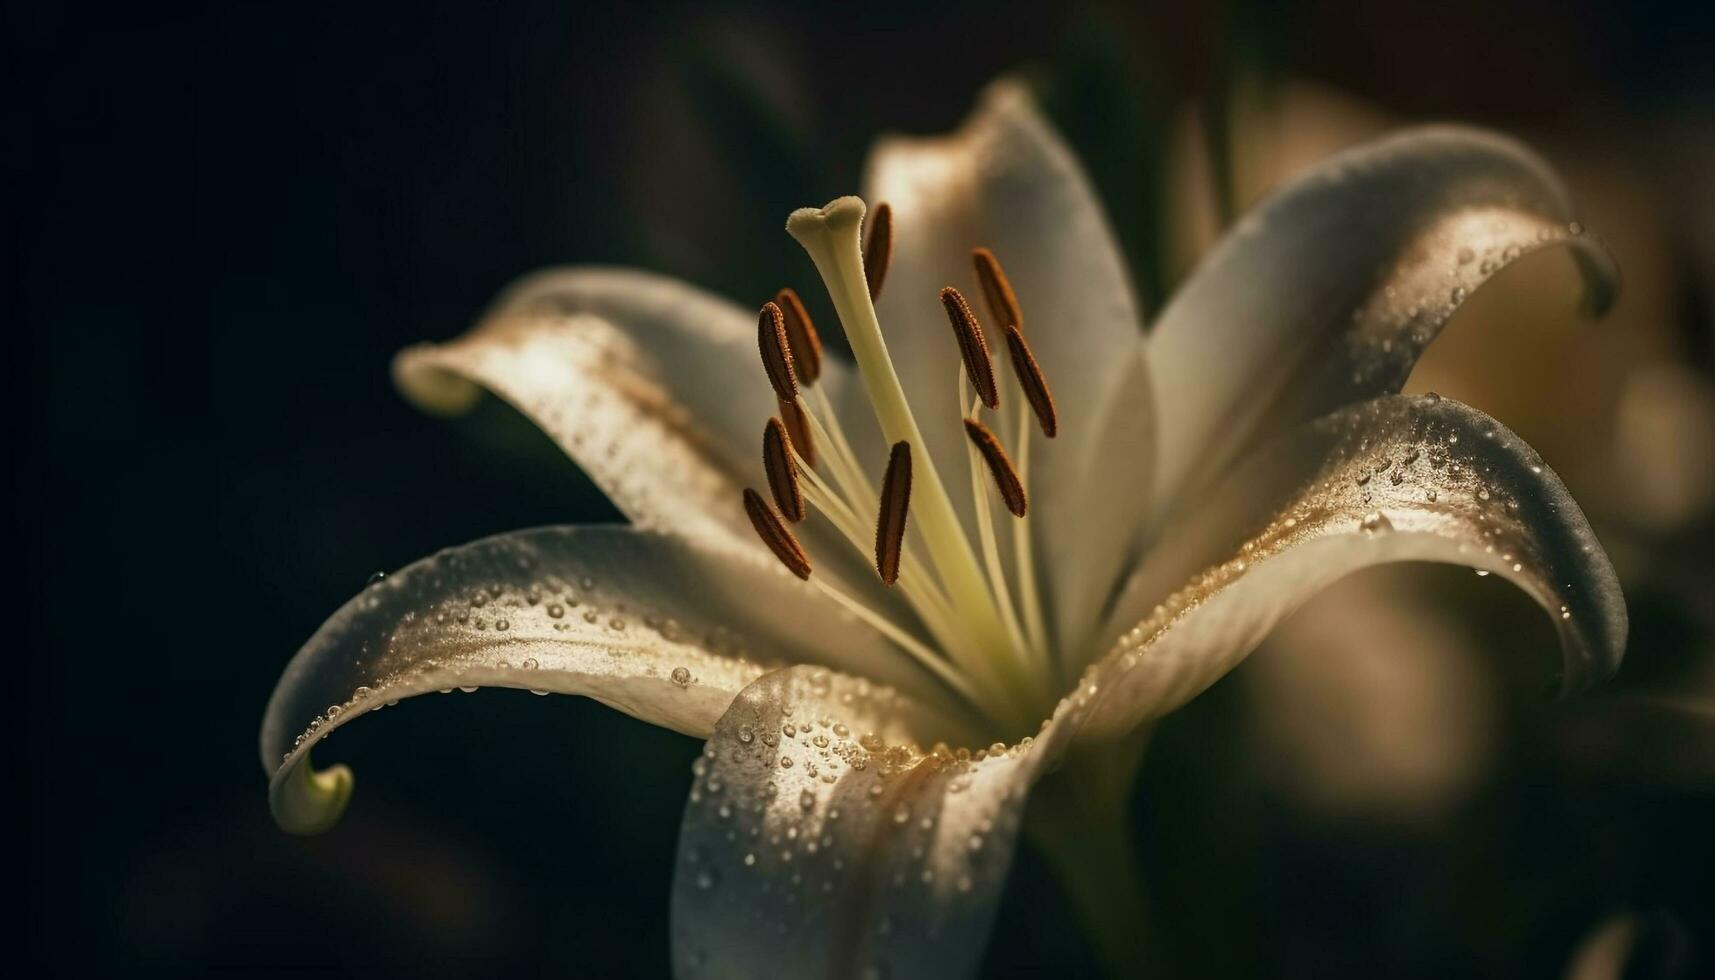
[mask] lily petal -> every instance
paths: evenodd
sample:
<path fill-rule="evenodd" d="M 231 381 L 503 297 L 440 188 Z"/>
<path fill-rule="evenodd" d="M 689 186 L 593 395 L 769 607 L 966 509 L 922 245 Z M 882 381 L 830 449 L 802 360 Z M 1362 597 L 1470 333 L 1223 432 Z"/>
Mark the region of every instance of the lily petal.
<path fill-rule="evenodd" d="M 1021 83 L 1004 81 L 989 86 L 971 117 L 952 135 L 930 138 L 891 137 L 878 143 L 867 165 L 866 200 L 890 204 L 894 219 L 894 258 L 877 308 L 900 378 L 917 412 L 920 426 L 938 459 L 962 457 L 961 405 L 952 394 L 960 360 L 936 297 L 942 287 L 955 284 L 973 298 L 983 295 L 971 262 L 971 249 L 986 245 L 1003 263 L 1023 310 L 1025 332 L 1052 389 L 1066 433 L 1054 441 L 1032 436 L 1031 508 L 1064 646 L 1081 638 L 1134 540 L 1130 532 L 1144 513 L 1154 456 L 1153 406 L 1141 339 L 1141 315 L 1120 250 L 1088 177 Z M 983 307 L 978 314 L 990 333 L 990 345 L 1006 360 L 1001 324 Z M 1024 394 L 1010 385 L 1001 391 L 1007 425 Z"/>
<path fill-rule="evenodd" d="M 351 775 L 342 765 L 317 774 L 308 765 L 310 747 L 357 716 L 405 697 L 456 687 L 495 686 L 589 696 L 643 720 L 691 735 L 707 736 L 738 691 L 773 665 L 804 661 L 866 671 L 934 703 L 934 688 L 877 634 L 768 561 L 719 552 L 665 533 L 610 527 L 556 527 L 509 533 L 442 552 L 372 584 L 330 618 L 288 665 L 271 698 L 261 732 L 261 763 L 272 776 L 270 805 L 284 829 L 307 834 L 332 826 L 350 794 Z"/>
<path fill-rule="evenodd" d="M 1612 566 L 1562 482 L 1527 445 L 1493 419 L 1455 401 L 1433 397 L 1388 396 L 1332 413 L 1275 444 L 1221 481 L 1197 511 L 1157 546 L 1129 585 L 1111 621 L 1118 636 L 1110 652 L 1085 677 L 1100 693 L 1085 735 L 1116 734 L 1180 706 L 1237 665 L 1276 623 L 1329 583 L 1359 569 L 1393 561 L 1433 561 L 1461 564 L 1511 580 L 1549 612 L 1562 644 L 1564 687 L 1576 689 L 1615 670 L 1624 650 L 1628 616 Z M 1191 582 L 1170 595 L 1172 583 Z"/>
<path fill-rule="evenodd" d="M 674 972 L 687 977 L 827 976 L 958 977 L 976 971 L 1010 863 L 1029 786 L 1058 756 L 1072 727 L 1052 721 L 1037 738 L 979 753 L 919 749 L 935 722 L 906 699 L 862 680 L 803 667 L 769 673 L 744 690 L 721 719 L 694 769 L 695 778 L 682 829 L 673 899 Z"/>
<path fill-rule="evenodd" d="M 1599 315 L 1612 303 L 1618 277 L 1603 247 L 1575 223 L 1565 190 L 1548 166 L 1530 150 L 1510 139 L 1467 128 L 1429 126 L 1338 154 L 1252 211 L 1201 264 L 1163 312 L 1150 338 L 1162 415 L 1162 448 L 1155 482 L 1157 517 L 1208 484 L 1250 448 L 1338 407 L 1400 389 L 1418 356 L 1470 293 L 1513 260 L 1549 245 L 1566 244 L 1584 275 L 1587 307 Z"/>
<path fill-rule="evenodd" d="M 446 415 L 467 410 L 485 388 L 507 401 L 549 434 L 636 526 L 663 529 L 713 546 L 753 554 L 766 554 L 742 509 L 742 488 L 762 481 L 761 436 L 767 418 L 779 412 L 756 348 L 756 313 L 672 278 L 629 269 L 584 267 L 544 270 L 525 277 L 501 294 L 476 329 L 446 344 L 420 344 L 400 352 L 393 367 L 401 392 L 425 410 Z M 833 526 L 818 514 L 795 529 L 813 554 L 817 571 L 898 621 L 913 621 L 901 598 L 877 582 L 864 557 L 852 550 Z M 826 357 L 819 383 L 836 400 L 855 387 L 849 363 Z M 860 431 L 851 435 L 860 452 L 886 458 Z"/>
<path fill-rule="evenodd" d="M 775 410 L 754 351 L 754 316 L 721 299 L 668 278 L 628 269 L 552 269 L 526 277 L 503 293 L 477 328 L 450 343 L 417 345 L 400 352 L 393 370 L 401 391 L 423 409 L 453 415 L 472 406 L 481 388 L 488 388 L 532 419 L 572 457 L 635 524 L 738 545 L 754 545 L 739 503 L 745 463 L 753 464 L 761 425 Z"/>

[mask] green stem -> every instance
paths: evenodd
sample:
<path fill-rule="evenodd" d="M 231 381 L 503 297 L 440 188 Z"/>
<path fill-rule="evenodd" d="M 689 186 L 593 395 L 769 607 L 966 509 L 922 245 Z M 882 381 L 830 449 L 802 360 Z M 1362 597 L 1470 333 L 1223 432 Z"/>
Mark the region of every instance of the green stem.
<path fill-rule="evenodd" d="M 1142 733 L 1102 747 L 1083 750 L 1040 784 L 1032 797 L 1025 832 L 1052 865 L 1108 976 L 1114 978 L 1160 975 L 1161 950 L 1131 838 L 1130 788 L 1148 733 Z"/>

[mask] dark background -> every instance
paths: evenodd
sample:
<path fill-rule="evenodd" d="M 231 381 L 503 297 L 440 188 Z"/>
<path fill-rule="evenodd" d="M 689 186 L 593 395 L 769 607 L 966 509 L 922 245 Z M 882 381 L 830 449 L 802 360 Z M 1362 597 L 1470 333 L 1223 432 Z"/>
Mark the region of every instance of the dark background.
<path fill-rule="evenodd" d="M 1712 104 L 1710 15 L 1665 4 L 1458 1 L 1351 5 L 1310 2 L 1181 10 L 1078 4 L 525 4 L 16 6 L 7 10 L 9 88 L 22 111 L 10 130 L 10 377 L 23 426 L 10 465 L 16 527 L 15 786 L 25 826 L 12 840 L 15 892 L 30 970 L 72 974 L 363 973 L 371 976 L 527 973 L 651 976 L 664 973 L 672 850 L 695 744 L 579 700 L 494 693 L 423 699 L 342 736 L 336 750 L 362 784 L 345 824 L 318 840 L 282 836 L 269 821 L 255 738 L 266 696 L 292 651 L 370 575 L 454 543 L 517 527 L 614 516 L 579 472 L 501 408 L 450 425 L 415 414 L 390 388 L 387 359 L 410 341 L 454 335 L 509 278 L 547 263 L 647 264 L 745 298 L 771 291 L 793 255 L 778 226 L 787 209 L 853 190 L 864 145 L 882 129 L 933 132 L 956 123 L 985 79 L 1021 67 L 1056 85 L 1058 119 L 1084 150 L 1118 109 L 1151 119 L 1221 89 L 1233 59 L 1330 83 L 1410 118 L 1459 118 L 1508 129 L 1705 116 Z M 1145 859 L 1169 900 L 1170 961 L 1193 975 L 1553 975 L 1592 922 L 1615 903 L 1653 911 L 1672 943 L 1709 948 L 1710 797 L 1538 774 L 1527 747 L 1454 832 L 1436 836 L 1339 835 L 1298 820 L 1241 778 L 1244 747 L 1222 722 L 1232 700 L 1221 686 L 1165 729 L 1146 774 Z M 996 976 L 1091 963 L 1038 860 L 1021 853 L 987 966 Z M 1147 158 L 1160 137 L 1140 128 L 1119 158 L 1090 156 L 1135 261 L 1157 248 Z M 1488 901 L 1491 876 L 1524 881 L 1539 903 Z M 1692 630 L 1634 600 L 1633 621 Z M 1710 284 L 1688 286 L 1689 322 Z"/>

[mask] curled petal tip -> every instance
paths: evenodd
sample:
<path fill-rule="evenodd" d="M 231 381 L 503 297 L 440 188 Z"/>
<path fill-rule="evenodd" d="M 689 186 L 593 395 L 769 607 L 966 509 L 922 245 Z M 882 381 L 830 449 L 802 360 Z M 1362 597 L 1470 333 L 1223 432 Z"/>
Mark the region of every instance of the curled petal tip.
<path fill-rule="evenodd" d="M 1617 301 L 1621 290 L 1622 278 L 1617 264 L 1605 246 L 1596 238 L 1586 235 L 1580 247 L 1573 248 L 1573 255 L 1582 278 L 1584 287 L 1581 305 L 1584 313 L 1591 318 L 1602 318 L 1611 310 Z"/>
<path fill-rule="evenodd" d="M 354 777 L 350 768 L 342 764 L 318 771 L 311 765 L 307 752 L 282 766 L 272 781 L 270 789 L 270 809 L 277 824 L 286 832 L 299 835 L 316 835 L 331 829 L 338 821 L 350 800 L 354 787 Z"/>
<path fill-rule="evenodd" d="M 426 355 L 434 349 L 434 345 L 421 344 L 404 349 L 393 359 L 392 370 L 394 383 L 404 397 L 425 412 L 444 417 L 459 416 L 474 407 L 483 392 L 475 383 L 435 365 Z"/>

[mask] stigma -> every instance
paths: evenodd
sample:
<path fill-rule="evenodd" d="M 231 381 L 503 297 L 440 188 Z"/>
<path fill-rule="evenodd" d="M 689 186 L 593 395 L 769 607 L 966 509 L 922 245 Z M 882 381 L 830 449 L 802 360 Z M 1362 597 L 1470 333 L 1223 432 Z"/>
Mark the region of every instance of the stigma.
<path fill-rule="evenodd" d="M 933 458 L 899 378 L 875 308 L 894 252 L 893 211 L 878 204 L 865 227 L 866 205 L 857 197 L 841 197 L 826 206 L 793 211 L 786 228 L 812 258 L 854 357 L 869 407 L 890 450 L 886 460 L 859 459 L 845 431 L 860 420 L 841 419 L 818 384 L 823 369 L 821 337 L 797 291 L 786 286 L 760 308 L 757 346 L 765 377 L 781 411 L 764 424 L 762 472 L 769 494 L 745 489 L 744 508 L 760 539 L 785 567 L 876 628 L 972 707 L 1003 725 L 1028 721 L 1056 698 L 1063 683 L 1047 633 L 1029 522 L 1029 443 L 1035 427 L 1048 439 L 1058 435 L 1058 418 L 1046 377 L 1025 340 L 1022 307 L 998 255 L 975 242 L 970 255 L 976 283 L 1007 348 L 1016 408 L 1007 412 L 983 320 L 954 283 L 921 300 L 942 305 L 960 359 L 955 401 L 968 439 L 964 459 L 974 523 L 961 520 L 944 474 L 960 460 Z M 790 528 L 814 514 L 827 521 L 847 543 L 870 558 L 879 580 L 903 598 L 905 609 L 875 610 L 813 572 L 812 558 Z M 1010 540 L 1010 556 L 1002 556 L 1001 540 Z"/>

